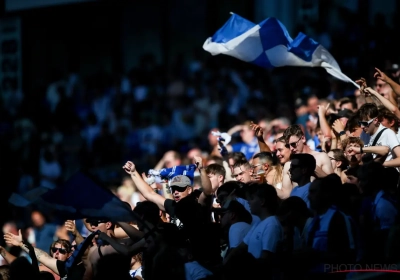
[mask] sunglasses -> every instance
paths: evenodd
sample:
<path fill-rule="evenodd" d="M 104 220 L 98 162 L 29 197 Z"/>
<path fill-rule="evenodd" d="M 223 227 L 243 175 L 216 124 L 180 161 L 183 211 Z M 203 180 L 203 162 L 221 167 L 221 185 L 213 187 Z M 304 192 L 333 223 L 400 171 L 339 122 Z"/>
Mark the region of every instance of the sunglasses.
<path fill-rule="evenodd" d="M 96 220 L 86 219 L 86 223 L 90 224 L 92 226 L 96 227 L 101 223 L 105 223 L 109 221 L 103 220 Z"/>
<path fill-rule="evenodd" d="M 376 119 L 374 118 L 368 121 L 358 121 L 359 126 L 362 127 L 367 127 Z"/>
<path fill-rule="evenodd" d="M 298 141 L 286 144 L 285 147 L 289 149 L 290 147 L 295 148 L 296 148 L 301 139 L 301 137 Z"/>
<path fill-rule="evenodd" d="M 63 255 L 67 253 L 67 250 L 62 248 L 52 247 L 51 249 L 52 253 L 56 253 L 57 251 L 61 254 Z"/>
<path fill-rule="evenodd" d="M 188 188 L 186 187 L 174 186 L 170 186 L 171 191 L 174 192 L 175 192 L 175 190 L 179 192 L 183 192 Z"/>

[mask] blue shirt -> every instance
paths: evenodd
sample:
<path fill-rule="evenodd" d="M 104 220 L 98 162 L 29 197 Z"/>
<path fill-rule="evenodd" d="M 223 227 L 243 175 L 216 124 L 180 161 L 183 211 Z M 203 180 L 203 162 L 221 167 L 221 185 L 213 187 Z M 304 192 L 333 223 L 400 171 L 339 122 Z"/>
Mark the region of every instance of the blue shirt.
<path fill-rule="evenodd" d="M 232 147 L 232 151 L 235 152 L 241 152 L 245 155 L 247 160 L 250 160 L 254 154 L 259 152 L 259 147 L 258 142 L 256 137 L 255 136 L 251 143 L 247 144 L 248 143 L 241 143 L 233 144 Z"/>
<path fill-rule="evenodd" d="M 310 204 L 308 198 L 309 188 L 311 184 L 311 182 L 303 186 L 298 186 L 292 189 L 290 196 L 295 196 L 299 197 L 304 201 L 306 202 L 308 208 L 310 208 Z"/>
<path fill-rule="evenodd" d="M 52 224 L 45 224 L 42 228 L 38 229 L 39 228 L 34 228 L 35 240 L 36 247 L 46 252 L 48 252 L 52 243 L 54 240 L 55 233 L 57 228 L 56 225 Z"/>

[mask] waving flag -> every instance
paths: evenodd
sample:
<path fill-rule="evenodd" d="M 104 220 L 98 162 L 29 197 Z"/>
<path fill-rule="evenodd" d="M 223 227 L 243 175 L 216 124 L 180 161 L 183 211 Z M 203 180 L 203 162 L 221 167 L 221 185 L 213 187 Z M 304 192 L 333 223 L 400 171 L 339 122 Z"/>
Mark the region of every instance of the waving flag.
<path fill-rule="evenodd" d="M 352 83 L 358 88 L 360 87 L 351 79 L 341 72 L 339 65 L 330 53 L 321 45 L 303 33 L 299 33 L 293 41 L 286 28 L 280 21 L 275 18 L 268 18 L 257 25 L 237 15 L 232 13 L 232 15 L 222 28 L 217 31 L 214 36 L 207 39 L 202 47 L 213 55 L 223 54 L 231 56 L 246 62 L 252 63 L 261 67 L 270 69 L 275 67 L 290 66 L 315 67 L 323 67 L 331 75 L 343 81 Z"/>
<path fill-rule="evenodd" d="M 156 170 L 150 169 L 148 173 L 151 177 L 155 179 L 155 182 L 159 183 L 163 180 L 169 180 L 178 175 L 184 175 L 188 177 L 191 181 L 192 185 L 193 184 L 194 174 L 197 167 L 194 163 L 190 165 L 180 166 L 175 166 L 171 168 L 165 168 L 160 170 Z M 149 179 L 148 184 L 150 181 Z"/>
<path fill-rule="evenodd" d="M 39 205 L 46 209 L 56 211 L 58 217 L 65 219 L 99 218 L 100 219 L 108 218 L 112 221 L 125 221 L 127 222 L 136 220 L 135 215 L 129 206 L 109 191 L 98 184 L 88 175 L 79 171 L 69 179 L 61 186 L 54 189 L 50 189 L 43 187 L 39 187 L 32 190 L 23 195 L 13 193 L 8 202 L 19 207 L 26 207 L 32 204 Z"/>

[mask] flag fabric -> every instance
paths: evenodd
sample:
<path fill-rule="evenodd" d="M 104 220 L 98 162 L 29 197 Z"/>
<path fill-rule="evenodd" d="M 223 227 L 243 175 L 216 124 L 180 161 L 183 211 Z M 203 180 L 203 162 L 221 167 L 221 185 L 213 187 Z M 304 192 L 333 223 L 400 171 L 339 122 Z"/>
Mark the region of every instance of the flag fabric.
<path fill-rule="evenodd" d="M 223 54 L 235 57 L 240 60 L 254 64 L 264 68 L 270 69 L 275 67 L 290 66 L 315 67 L 323 67 L 331 75 L 343 81 L 352 83 L 358 88 L 360 87 L 342 72 L 338 64 L 332 55 L 321 45 L 303 33 L 299 33 L 293 41 L 286 28 L 280 21 L 275 18 L 268 18 L 257 25 L 233 13 L 228 21 L 211 37 L 206 40 L 202 48 L 214 55 Z"/>
<path fill-rule="evenodd" d="M 37 205 L 49 211 L 54 210 L 60 219 L 68 219 L 97 218 L 102 219 L 106 218 L 112 221 L 125 221 L 127 222 L 137 220 L 135 215 L 129 206 L 108 190 L 102 187 L 97 183 L 88 175 L 82 172 L 78 172 L 70 178 L 62 185 L 54 189 L 50 189 L 43 187 L 36 188 L 23 195 L 13 193 L 8 201 L 14 205 L 20 207 L 26 207 L 32 204 Z"/>
<path fill-rule="evenodd" d="M 194 163 L 190 165 L 180 166 L 175 166 L 171 168 L 165 168 L 160 170 L 156 170 L 150 169 L 148 173 L 148 175 L 155 178 L 155 182 L 159 183 L 163 180 L 169 180 L 176 176 L 180 175 L 184 175 L 188 177 L 191 181 L 192 186 L 193 184 L 195 169 L 196 171 L 197 167 Z"/>

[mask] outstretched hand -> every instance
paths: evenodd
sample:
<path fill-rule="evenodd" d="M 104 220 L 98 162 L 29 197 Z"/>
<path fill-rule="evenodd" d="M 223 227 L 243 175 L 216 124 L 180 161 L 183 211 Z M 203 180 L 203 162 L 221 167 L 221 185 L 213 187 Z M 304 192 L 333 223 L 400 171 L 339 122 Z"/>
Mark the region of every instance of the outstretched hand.
<path fill-rule="evenodd" d="M 21 242 L 23 241 L 22 236 L 21 230 L 19 230 L 18 233 L 18 235 L 13 234 L 10 232 L 8 232 L 4 234 L 4 239 L 7 244 L 13 246 L 20 246 Z"/>
<path fill-rule="evenodd" d="M 260 139 L 261 138 L 263 138 L 263 135 L 264 131 L 262 127 L 252 122 L 251 121 L 250 127 L 254 132 L 255 130 L 255 136 Z"/>

